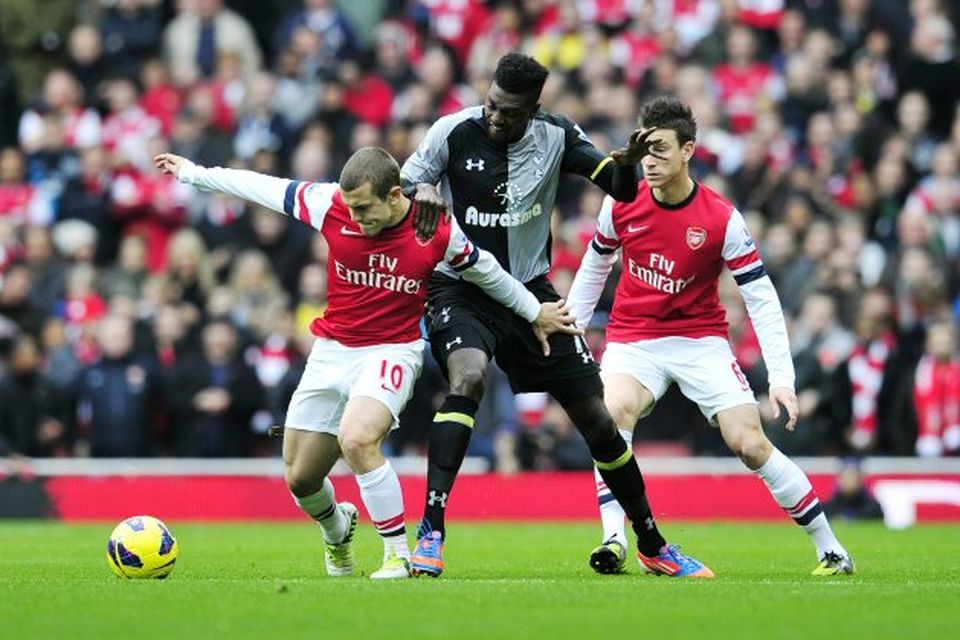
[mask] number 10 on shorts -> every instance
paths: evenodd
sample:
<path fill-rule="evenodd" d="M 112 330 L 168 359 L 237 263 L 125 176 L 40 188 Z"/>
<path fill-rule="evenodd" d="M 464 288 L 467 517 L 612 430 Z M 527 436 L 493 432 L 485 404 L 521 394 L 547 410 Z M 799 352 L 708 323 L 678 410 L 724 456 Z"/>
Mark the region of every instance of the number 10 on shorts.
<path fill-rule="evenodd" d="M 398 364 L 390 365 L 387 360 L 382 360 L 380 370 L 381 389 L 390 392 L 395 392 L 399 390 L 403 383 L 403 368 Z"/>

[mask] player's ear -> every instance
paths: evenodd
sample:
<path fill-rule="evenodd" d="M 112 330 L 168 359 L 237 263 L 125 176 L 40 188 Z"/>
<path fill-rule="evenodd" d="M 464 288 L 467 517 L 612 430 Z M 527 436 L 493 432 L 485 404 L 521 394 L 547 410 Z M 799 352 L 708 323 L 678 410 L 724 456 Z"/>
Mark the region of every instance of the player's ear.
<path fill-rule="evenodd" d="M 394 204 L 400 201 L 400 200 L 403 195 L 402 187 L 399 185 L 395 185 L 388 190 L 387 199 L 390 204 Z"/>
<path fill-rule="evenodd" d="M 688 162 L 691 160 L 695 150 L 695 141 L 688 141 L 681 146 L 681 151 L 684 162 Z"/>

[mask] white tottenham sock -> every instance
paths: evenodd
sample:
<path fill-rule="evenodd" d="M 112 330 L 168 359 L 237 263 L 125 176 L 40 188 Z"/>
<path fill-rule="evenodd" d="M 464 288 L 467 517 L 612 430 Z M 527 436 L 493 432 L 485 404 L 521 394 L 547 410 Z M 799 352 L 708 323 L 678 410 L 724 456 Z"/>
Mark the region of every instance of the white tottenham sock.
<path fill-rule="evenodd" d="M 818 557 L 822 558 L 825 553 L 830 552 L 847 555 L 846 551 L 834 535 L 818 498 L 808 478 L 796 464 L 776 448 L 773 448 L 771 455 L 767 462 L 756 470 L 757 475 L 764 481 L 774 499 L 801 528 L 810 535 L 818 551 Z"/>
<path fill-rule="evenodd" d="M 625 547 L 629 547 L 625 529 L 626 513 L 609 489 L 600 475 L 598 470 L 594 467 L 597 495 L 603 532 L 603 542 L 613 539 L 620 543 Z M 633 434 L 629 431 L 621 429 L 619 433 L 631 451 Z"/>
<path fill-rule="evenodd" d="M 333 485 L 329 479 L 325 477 L 322 488 L 316 493 L 305 497 L 293 496 L 295 502 L 305 513 L 318 522 L 323 532 L 325 541 L 329 543 L 336 543 L 342 540 L 345 534 L 348 524 L 347 520 L 337 507 Z"/>
<path fill-rule="evenodd" d="M 384 545 L 384 559 L 392 549 L 398 557 L 409 559 L 410 553 L 406 535 L 403 498 L 398 477 L 388 460 L 380 467 L 368 472 L 356 476 L 364 503 L 376 529 L 383 539 Z"/>

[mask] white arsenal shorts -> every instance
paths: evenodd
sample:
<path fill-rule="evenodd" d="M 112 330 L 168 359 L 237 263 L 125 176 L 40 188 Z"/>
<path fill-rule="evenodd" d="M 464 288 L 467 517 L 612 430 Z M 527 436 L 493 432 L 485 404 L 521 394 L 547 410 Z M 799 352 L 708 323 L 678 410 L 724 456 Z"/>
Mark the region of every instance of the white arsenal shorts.
<path fill-rule="evenodd" d="M 317 338 L 314 343 L 301 380 L 291 399 L 285 423 L 287 428 L 326 433 L 336 436 L 346 403 L 351 397 L 364 396 L 378 400 L 388 408 L 395 419 L 391 429 L 398 428 L 398 416 L 411 396 L 415 382 L 422 369 L 424 343 L 421 339 L 410 343 L 349 347 L 328 338 Z"/>
<path fill-rule="evenodd" d="M 746 404 L 756 404 L 756 399 L 730 348 L 728 341 L 720 337 L 689 338 L 674 336 L 627 343 L 608 343 L 601 365 L 602 375 L 623 374 L 631 376 L 649 390 L 656 400 L 660 399 L 672 383 L 676 383 L 684 396 L 696 403 L 705 417 L 716 426 L 715 417 L 719 411 Z"/>

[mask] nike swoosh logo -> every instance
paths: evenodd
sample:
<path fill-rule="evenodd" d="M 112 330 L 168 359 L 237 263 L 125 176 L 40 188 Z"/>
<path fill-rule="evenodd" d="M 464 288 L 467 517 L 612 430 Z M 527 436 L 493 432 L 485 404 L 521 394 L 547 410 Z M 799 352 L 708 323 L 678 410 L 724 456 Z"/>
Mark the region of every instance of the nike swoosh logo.
<path fill-rule="evenodd" d="M 361 232 L 350 228 L 345 225 L 343 225 L 340 232 L 344 235 L 353 236 L 362 236 L 365 235 Z"/>
<path fill-rule="evenodd" d="M 634 233 L 642 231 L 648 228 L 648 225 L 637 225 L 629 224 L 627 230 L 628 233 Z"/>

